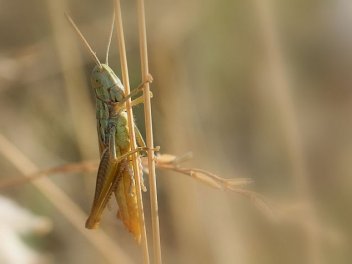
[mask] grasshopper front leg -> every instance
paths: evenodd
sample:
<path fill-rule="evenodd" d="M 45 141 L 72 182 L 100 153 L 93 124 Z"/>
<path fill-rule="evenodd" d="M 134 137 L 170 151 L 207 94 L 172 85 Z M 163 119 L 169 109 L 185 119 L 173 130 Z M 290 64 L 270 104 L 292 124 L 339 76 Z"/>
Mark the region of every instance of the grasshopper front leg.
<path fill-rule="evenodd" d="M 126 95 L 123 100 L 118 103 L 124 104 L 122 103 L 124 103 L 130 98 L 134 95 L 144 90 L 145 85 L 148 83 L 152 83 L 153 79 L 151 75 L 150 74 L 147 76 L 147 80 L 143 81 L 139 86 L 131 91 L 130 94 Z"/>
<path fill-rule="evenodd" d="M 138 87 L 134 89 L 127 95 L 123 96 L 123 97 L 121 100 L 115 101 L 117 99 L 112 99 L 115 97 L 113 97 L 109 99 L 105 99 L 100 96 L 97 94 L 96 93 L 96 98 L 101 101 L 109 105 L 113 105 L 116 108 L 123 108 L 123 107 L 127 100 L 131 98 L 133 96 L 143 91 L 146 84 L 146 83 L 150 83 L 154 80 L 153 79 L 151 75 L 147 75 L 147 80 L 143 81 Z M 143 96 L 141 96 L 136 99 L 139 99 L 139 100 L 134 103 L 136 105 L 142 103 L 141 99 L 139 98 L 143 98 Z M 152 93 L 149 94 L 151 94 L 150 96 L 152 97 Z"/>

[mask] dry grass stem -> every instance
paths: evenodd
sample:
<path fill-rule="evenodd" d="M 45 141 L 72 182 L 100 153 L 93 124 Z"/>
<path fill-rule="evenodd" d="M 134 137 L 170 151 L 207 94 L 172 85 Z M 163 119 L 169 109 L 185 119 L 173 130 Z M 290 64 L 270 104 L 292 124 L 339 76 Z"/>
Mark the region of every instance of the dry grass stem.
<path fill-rule="evenodd" d="M 49 16 L 54 35 L 54 39 L 58 56 L 64 79 L 64 87 L 68 102 L 68 106 L 73 122 L 72 121 L 76 137 L 75 137 L 81 155 L 83 160 L 90 159 L 96 155 L 96 146 L 90 143 L 93 141 L 93 135 L 90 133 L 82 133 L 82 131 L 91 131 L 96 127 L 94 118 L 95 114 L 91 106 L 89 90 L 85 88 L 88 86 L 85 75 L 82 69 L 80 70 L 72 70 L 83 63 L 76 43 L 67 27 L 67 23 L 63 15 L 66 10 L 66 1 L 47 1 Z M 83 119 L 82 116 L 88 117 Z"/>
<path fill-rule="evenodd" d="M 41 177 L 48 176 L 59 173 L 67 173 L 90 172 L 96 172 L 98 167 L 99 162 L 97 161 L 82 161 L 84 162 L 71 163 L 43 170 L 38 171 L 34 173 L 25 176 L 25 177 L 21 176 L 17 177 L 12 177 L 9 179 L 2 180 L 0 183 L 0 189 L 9 188 L 17 186 L 22 184 L 27 183 Z"/>
<path fill-rule="evenodd" d="M 155 168 L 153 134 L 152 121 L 151 104 L 150 95 L 149 97 L 150 89 L 148 81 L 145 86 L 144 95 L 144 107 L 146 130 L 146 142 L 148 149 L 148 162 L 150 194 L 151 210 L 152 227 L 153 235 L 153 244 L 154 262 L 158 264 L 162 263 L 161 250 L 160 235 L 159 220 L 158 207 L 157 190 Z M 149 73 L 146 30 L 145 15 L 144 0 L 137 0 L 138 8 L 138 23 L 139 33 L 140 49 L 141 65 L 142 79 L 147 80 Z"/>
<path fill-rule="evenodd" d="M 85 221 L 86 213 L 81 210 L 63 191 L 47 178 L 42 178 L 32 182 L 32 184 L 45 196 L 47 200 L 51 202 L 58 211 L 96 248 L 109 263 L 116 263 L 116 261 L 120 261 L 122 263 L 131 263 L 131 261 L 127 255 L 101 230 L 96 232 L 87 232 L 83 224 Z M 0 133 L 0 152 L 26 177 L 39 170 L 38 169 L 35 164 L 28 159 L 23 153 L 2 135 Z"/>
<path fill-rule="evenodd" d="M 295 182 L 295 187 L 300 199 L 306 203 L 310 204 L 311 209 L 310 213 L 314 223 L 319 225 L 313 204 L 308 180 L 309 176 L 301 136 L 299 129 L 296 112 L 291 92 L 293 86 L 290 79 L 289 72 L 284 55 L 283 47 L 282 47 L 278 32 L 278 26 L 275 19 L 274 4 L 271 0 L 254 0 L 255 8 L 260 22 L 263 40 L 268 60 L 268 69 L 270 77 L 272 81 L 271 90 L 272 97 L 277 106 L 280 119 L 286 142 L 289 158 L 292 165 L 293 175 Z M 308 263 L 319 264 L 323 261 L 321 246 L 318 238 L 310 228 L 306 228 L 305 232 L 307 236 L 308 258 Z"/>
<path fill-rule="evenodd" d="M 200 181 L 205 184 L 209 185 L 211 187 L 216 188 L 222 190 L 231 190 L 248 185 L 249 184 L 253 183 L 253 180 L 249 178 L 235 178 L 229 179 L 223 178 L 211 172 L 201 169 L 197 168 L 193 168 L 181 167 L 180 163 L 186 160 L 186 155 L 180 157 L 180 158 L 176 156 L 168 154 L 160 154 L 155 157 L 157 167 L 160 169 L 164 169 L 171 170 L 184 174 L 188 175 Z M 143 165 L 147 164 L 146 163 L 146 158 L 142 158 Z M 145 170 L 149 175 L 149 170 L 145 169 Z"/>
<path fill-rule="evenodd" d="M 229 179 L 223 178 L 211 172 L 201 169 L 197 168 L 193 168 L 181 167 L 180 163 L 190 158 L 190 154 L 188 152 L 187 154 L 179 157 L 168 154 L 159 155 L 155 158 L 157 169 L 163 169 L 170 170 L 187 175 L 211 187 L 224 191 L 232 191 L 237 193 L 247 198 L 262 212 L 269 218 L 272 220 L 277 221 L 277 213 L 273 206 L 269 203 L 265 197 L 255 192 L 243 188 L 253 182 L 253 180 L 249 178 L 235 178 Z M 145 157 L 142 161 L 145 166 L 146 163 Z M 150 172 L 146 169 L 144 169 L 146 173 Z"/>
<path fill-rule="evenodd" d="M 115 0 L 115 20 L 117 32 L 117 38 L 120 56 L 120 61 L 122 73 L 122 77 L 126 95 L 130 94 L 129 78 L 127 60 L 126 53 L 122 20 L 120 0 Z M 145 264 L 149 263 L 149 257 L 148 244 L 147 240 L 145 223 L 143 206 L 141 188 L 141 177 L 139 167 L 137 160 L 138 154 L 132 155 L 134 173 L 136 185 L 136 191 L 139 210 L 140 219 L 141 235 L 141 239 L 143 255 L 143 260 Z M 131 99 L 129 98 L 126 102 L 126 108 L 128 116 L 128 121 L 129 129 L 131 144 L 131 151 L 135 150 L 137 146 L 136 141 L 134 126 L 133 114 L 131 104 Z"/>
<path fill-rule="evenodd" d="M 232 179 L 228 179 L 222 178 L 212 173 L 202 169 L 194 168 L 189 168 L 176 166 L 172 164 L 168 164 L 158 163 L 158 168 L 172 170 L 184 174 L 188 175 L 214 188 L 222 190 L 233 190 L 238 187 L 242 187 L 249 184 L 253 182 L 251 179 L 246 178 Z"/>
<path fill-rule="evenodd" d="M 157 162 L 156 167 L 160 169 L 172 170 L 190 176 L 211 187 L 221 190 L 237 190 L 238 187 L 243 187 L 253 182 L 253 180 L 249 178 L 245 178 L 225 179 L 215 174 L 201 169 L 180 167 L 179 164 L 175 164 L 174 161 L 178 159 L 176 156 L 168 154 L 161 154 L 156 157 Z M 86 161 L 71 163 L 47 169 L 37 171 L 31 174 L 26 175 L 24 179 L 23 176 L 17 177 L 10 177 L 13 178 L 0 181 L 0 189 L 10 188 L 24 184 L 42 177 L 49 176 L 59 173 L 68 173 L 91 172 L 96 172 L 98 167 L 99 162 L 97 159 L 92 161 Z M 144 167 L 144 171 L 149 174 L 149 170 L 147 166 L 148 161 L 147 158 L 142 158 L 142 162 Z"/>
<path fill-rule="evenodd" d="M 235 192 L 251 200 L 256 206 L 259 209 L 266 215 L 276 220 L 278 210 L 273 210 L 272 205 L 268 202 L 266 198 L 259 194 L 243 188 L 254 182 L 249 178 L 233 178 L 229 179 L 223 178 L 211 172 L 202 169 L 181 167 L 180 163 L 190 158 L 189 154 L 179 157 L 168 154 L 161 154 L 155 157 L 156 163 L 156 168 L 161 169 L 174 171 L 191 177 L 200 182 L 218 190 Z M 25 178 L 23 176 L 5 180 L 0 182 L 0 189 L 10 188 L 36 180 L 42 177 L 48 176 L 59 173 L 96 172 L 98 167 L 98 161 L 81 161 L 83 162 L 71 163 L 43 170 L 40 170 L 34 173 L 26 175 Z M 142 160 L 144 171 L 149 175 L 148 160 L 145 156 Z M 279 209 L 281 218 L 286 217 L 285 208 Z"/>

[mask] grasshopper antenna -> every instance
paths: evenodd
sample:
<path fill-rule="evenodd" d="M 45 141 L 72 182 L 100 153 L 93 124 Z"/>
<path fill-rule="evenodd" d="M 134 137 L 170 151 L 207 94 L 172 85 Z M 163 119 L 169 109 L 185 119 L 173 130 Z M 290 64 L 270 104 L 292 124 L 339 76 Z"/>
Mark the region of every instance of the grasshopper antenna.
<path fill-rule="evenodd" d="M 115 16 L 115 12 L 113 12 L 113 17 L 111 26 L 110 31 L 109 39 L 107 47 L 106 56 L 106 65 L 108 65 L 108 59 L 110 47 L 112 39 L 112 37 L 114 29 Z"/>
<path fill-rule="evenodd" d="M 68 20 L 72 26 L 75 30 L 78 35 L 87 48 L 89 52 L 92 56 L 96 63 L 101 69 L 102 67 L 102 65 L 99 60 L 95 53 L 92 49 L 89 44 L 72 19 L 66 12 L 65 15 Z"/>

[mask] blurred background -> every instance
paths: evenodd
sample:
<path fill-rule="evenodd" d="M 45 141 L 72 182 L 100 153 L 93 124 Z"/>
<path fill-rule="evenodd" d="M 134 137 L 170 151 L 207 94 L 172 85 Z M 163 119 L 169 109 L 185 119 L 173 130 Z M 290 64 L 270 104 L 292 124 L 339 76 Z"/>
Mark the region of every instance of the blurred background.
<path fill-rule="evenodd" d="M 352 258 L 351 244 L 352 134 L 351 110 L 352 102 L 352 2 L 348 0 L 316 1 L 261 0 L 243 1 L 158 0 L 146 2 L 146 10 L 150 71 L 154 78 L 152 101 L 155 145 L 160 145 L 162 152 L 179 155 L 192 151 L 195 157 L 185 166 L 205 169 L 225 178 L 250 177 L 255 181 L 249 188 L 265 196 L 274 208 L 274 219 L 261 211 L 249 200 L 233 192 L 222 192 L 181 174 L 157 170 L 162 253 L 164 263 L 239 263 L 243 264 L 302 263 L 350 263 Z M 2 1 L 0 11 L 0 151 L 1 181 L 68 163 L 99 159 L 95 122 L 95 103 L 89 79 L 94 63 L 65 19 L 64 11 L 71 15 L 101 60 L 104 61 L 112 14 L 113 1 Z M 30 183 L 0 189 L 1 232 L 0 263 L 135 263 L 142 263 L 141 251 L 132 237 L 115 217 L 116 208 L 105 212 L 100 231 L 84 231 L 84 218 L 89 212 L 93 196 L 96 173 L 66 173 L 49 176 L 54 185 L 46 178 L 35 185 Z M 135 1 L 122 1 L 131 88 L 141 83 L 136 5 Z M 114 37 L 110 54 L 110 66 L 121 76 L 116 41 Z M 143 106 L 135 109 L 136 122 L 144 135 Z M 71 206 L 84 211 L 73 223 L 66 216 L 76 216 Z M 150 218 L 148 192 L 144 197 L 146 217 Z M 60 199 L 56 191 L 61 191 L 74 201 Z M 151 247 L 150 226 L 148 222 L 149 243 Z"/>

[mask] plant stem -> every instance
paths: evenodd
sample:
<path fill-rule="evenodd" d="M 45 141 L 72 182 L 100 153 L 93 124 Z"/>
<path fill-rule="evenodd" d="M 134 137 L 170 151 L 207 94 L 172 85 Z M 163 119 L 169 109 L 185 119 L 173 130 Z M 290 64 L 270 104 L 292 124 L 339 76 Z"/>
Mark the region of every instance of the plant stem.
<path fill-rule="evenodd" d="M 115 20 L 117 32 L 117 38 L 120 56 L 120 61 L 122 73 L 122 77 L 125 90 L 125 94 L 130 94 L 129 78 L 127 60 L 126 53 L 122 20 L 120 0 L 115 0 Z M 137 162 L 137 153 L 132 155 L 133 163 L 134 174 L 136 185 L 136 192 L 140 218 L 141 238 L 142 247 L 143 255 L 143 259 L 145 264 L 149 264 L 149 257 L 148 244 L 147 240 L 145 223 L 141 189 L 141 185 L 140 181 L 141 177 L 138 163 Z M 126 102 L 126 109 L 128 116 L 128 120 L 129 130 L 131 142 L 131 151 L 135 150 L 137 146 L 136 141 L 134 127 L 133 114 L 131 106 L 131 99 L 129 98 Z"/>
<path fill-rule="evenodd" d="M 150 90 L 149 83 L 147 82 L 145 87 L 144 94 L 144 111 L 145 115 L 146 137 L 146 142 L 148 149 L 148 157 L 149 183 L 150 191 L 151 213 L 152 222 L 153 238 L 153 242 L 154 262 L 158 264 L 162 263 L 161 253 L 160 234 L 159 224 L 157 192 L 156 179 L 155 169 L 154 150 L 152 122 L 151 106 L 151 102 L 149 94 Z M 139 30 L 140 50 L 141 64 L 142 80 L 146 80 L 149 73 L 148 60 L 147 45 L 146 32 L 144 4 L 144 0 L 137 0 L 138 8 L 138 26 Z"/>

